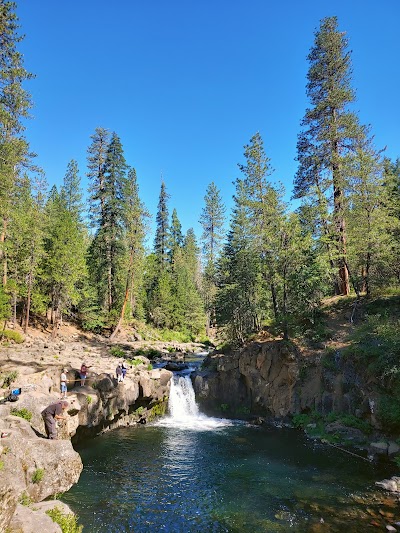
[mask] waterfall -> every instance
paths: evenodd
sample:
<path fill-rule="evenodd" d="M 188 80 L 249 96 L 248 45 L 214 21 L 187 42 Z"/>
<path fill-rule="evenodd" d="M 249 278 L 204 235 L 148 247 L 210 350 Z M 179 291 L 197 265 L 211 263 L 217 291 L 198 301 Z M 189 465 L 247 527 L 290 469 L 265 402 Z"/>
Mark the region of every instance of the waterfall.
<path fill-rule="evenodd" d="M 160 426 L 205 431 L 218 429 L 233 425 L 232 421 L 217 418 L 209 417 L 200 412 L 196 402 L 195 395 L 191 380 L 189 375 L 174 375 L 171 385 L 168 408 L 169 415 L 156 422 L 155 425 Z"/>

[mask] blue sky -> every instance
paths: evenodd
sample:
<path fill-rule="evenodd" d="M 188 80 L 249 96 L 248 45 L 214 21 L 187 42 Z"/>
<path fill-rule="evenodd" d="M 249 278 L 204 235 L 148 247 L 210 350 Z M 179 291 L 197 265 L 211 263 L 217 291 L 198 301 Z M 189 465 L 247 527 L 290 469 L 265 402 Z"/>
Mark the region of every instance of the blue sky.
<path fill-rule="evenodd" d="M 243 147 L 257 130 L 261 132 L 274 172 L 272 179 L 285 185 L 289 200 L 296 167 L 296 139 L 307 104 L 305 89 L 308 66 L 306 58 L 314 38 L 314 32 L 323 17 L 337 15 L 341 29 L 347 32 L 352 52 L 353 84 L 357 94 L 357 109 L 362 123 L 371 124 L 377 147 L 387 146 L 386 154 L 392 158 L 400 157 L 400 41 L 399 36 L 400 0 L 337 0 L 333 3 L 323 0 L 167 0 L 17 0 L 21 31 L 27 36 L 18 48 L 24 53 L 25 67 L 37 76 L 27 87 L 34 101 L 33 118 L 27 124 L 26 136 L 50 185 L 61 183 L 70 159 L 78 160 L 84 190 L 86 187 L 86 151 L 95 128 L 100 126 L 116 132 L 121 139 L 128 164 L 136 168 L 142 199 L 155 219 L 162 174 L 169 194 L 170 214 L 175 207 L 185 232 L 191 226 L 200 237 L 199 219 L 207 186 L 212 180 L 216 183 L 229 210 L 232 205 L 233 182 L 240 174 L 237 164 L 243 162 Z"/>

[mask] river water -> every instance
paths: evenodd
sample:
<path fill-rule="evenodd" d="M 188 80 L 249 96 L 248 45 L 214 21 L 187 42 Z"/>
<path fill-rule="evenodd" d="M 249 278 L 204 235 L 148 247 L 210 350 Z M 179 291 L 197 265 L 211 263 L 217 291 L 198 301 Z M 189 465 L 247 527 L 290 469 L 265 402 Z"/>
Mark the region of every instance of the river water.
<path fill-rule="evenodd" d="M 85 533 L 112 532 L 158 533 L 225 532 L 249 533 L 294 531 L 299 532 L 344 532 L 385 531 L 385 525 L 395 521 L 399 506 L 374 486 L 374 482 L 394 474 L 393 468 L 375 465 L 332 448 L 309 440 L 296 430 L 252 426 L 242 422 L 207 417 L 198 411 L 189 375 L 175 375 L 169 402 L 169 415 L 151 425 L 115 430 L 90 441 L 78 449 L 85 466 L 78 484 L 61 498 L 78 514 Z"/>

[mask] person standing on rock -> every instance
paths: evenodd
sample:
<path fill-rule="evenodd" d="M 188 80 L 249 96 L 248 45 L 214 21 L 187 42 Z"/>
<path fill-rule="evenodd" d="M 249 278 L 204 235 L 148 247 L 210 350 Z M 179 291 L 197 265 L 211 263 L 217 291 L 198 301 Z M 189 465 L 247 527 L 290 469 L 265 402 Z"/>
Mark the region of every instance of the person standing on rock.
<path fill-rule="evenodd" d="M 81 386 L 83 386 L 85 385 L 85 381 L 87 378 L 87 373 L 90 366 L 88 366 L 84 363 L 83 362 L 80 369 L 80 373 L 79 373 L 81 381 Z"/>
<path fill-rule="evenodd" d="M 123 382 L 123 377 L 122 364 L 120 363 L 119 362 L 116 368 L 116 372 L 117 380 L 118 383 Z"/>
<path fill-rule="evenodd" d="M 123 361 L 122 364 L 122 380 L 123 382 L 126 376 L 127 372 L 127 369 L 128 371 L 127 365 L 125 361 Z"/>
<path fill-rule="evenodd" d="M 64 368 L 61 374 L 60 379 L 60 385 L 62 398 L 66 398 L 67 396 L 67 378 L 66 373 L 68 373 L 68 369 Z"/>
<path fill-rule="evenodd" d="M 67 408 L 69 404 L 65 399 L 50 405 L 41 412 L 44 421 L 46 433 L 48 439 L 57 440 L 57 431 L 56 420 L 66 420 L 66 417 L 62 415 Z"/>

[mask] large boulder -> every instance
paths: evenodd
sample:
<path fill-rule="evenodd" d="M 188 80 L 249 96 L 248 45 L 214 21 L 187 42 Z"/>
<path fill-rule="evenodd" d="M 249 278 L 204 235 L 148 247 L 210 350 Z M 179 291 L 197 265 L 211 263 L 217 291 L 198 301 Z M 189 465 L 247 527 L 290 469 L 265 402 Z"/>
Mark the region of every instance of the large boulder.
<path fill-rule="evenodd" d="M 0 531 L 4 530 L 10 519 L 21 497 L 29 501 L 38 502 L 52 495 L 69 490 L 78 480 L 83 467 L 79 454 L 75 452 L 69 440 L 50 440 L 39 438 L 27 420 L 14 416 L 9 416 L 4 419 L 2 431 L 8 435 L 1 439 L 2 451 L 1 458 L 3 465 L 0 480 Z"/>

